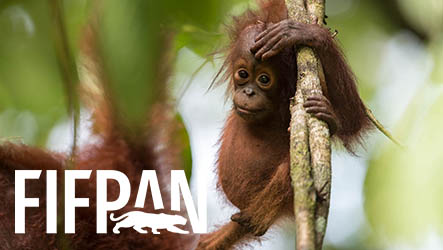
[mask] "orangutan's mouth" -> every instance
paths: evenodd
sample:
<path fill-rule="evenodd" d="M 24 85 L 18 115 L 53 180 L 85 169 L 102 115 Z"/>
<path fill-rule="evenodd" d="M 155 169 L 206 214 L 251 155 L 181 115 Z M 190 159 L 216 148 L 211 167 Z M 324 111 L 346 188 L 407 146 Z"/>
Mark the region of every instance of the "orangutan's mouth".
<path fill-rule="evenodd" d="M 247 108 L 242 108 L 238 106 L 236 108 L 237 113 L 239 113 L 241 115 L 246 115 L 250 116 L 251 115 L 255 115 L 261 112 L 262 111 L 264 110 L 260 109 L 256 110 L 245 109 Z"/>

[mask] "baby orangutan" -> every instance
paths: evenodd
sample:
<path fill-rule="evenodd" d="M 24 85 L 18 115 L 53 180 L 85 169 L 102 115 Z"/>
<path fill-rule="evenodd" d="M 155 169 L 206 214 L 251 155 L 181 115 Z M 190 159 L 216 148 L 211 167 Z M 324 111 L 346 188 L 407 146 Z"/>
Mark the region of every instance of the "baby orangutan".
<path fill-rule="evenodd" d="M 327 87 L 323 92 L 328 94 L 308 97 L 304 105 L 306 111 L 327 123 L 331 134 L 338 138 L 348 150 L 352 152 L 352 146 L 359 142 L 363 133 L 372 126 L 365 112 L 365 108 L 358 94 L 354 78 L 340 51 L 328 30 L 317 25 L 297 23 L 287 19 L 287 10 L 283 0 L 272 0 L 260 3 L 260 9 L 256 12 L 250 11 L 234 20 L 234 25 L 230 32 L 231 42 L 227 58 L 220 72 L 224 73 L 222 81 L 229 80 L 228 93 L 233 97 L 233 107 L 223 130 L 218 158 L 218 185 L 226 195 L 227 199 L 241 211 L 231 216 L 231 221 L 214 232 L 201 237 L 197 249 L 229 249 L 238 243 L 243 243 L 257 236 L 262 236 L 277 219 L 293 215 L 293 194 L 289 172 L 289 99 L 294 96 L 296 88 L 297 72 L 295 45 L 305 45 L 313 48 L 322 61 Z"/>

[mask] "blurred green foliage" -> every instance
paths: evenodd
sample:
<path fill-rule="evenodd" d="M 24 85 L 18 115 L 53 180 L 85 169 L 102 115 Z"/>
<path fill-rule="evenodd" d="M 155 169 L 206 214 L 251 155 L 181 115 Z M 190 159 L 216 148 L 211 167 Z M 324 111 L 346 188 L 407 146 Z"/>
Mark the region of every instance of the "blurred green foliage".
<path fill-rule="evenodd" d="M 82 30 L 88 21 L 98 19 L 100 27 L 99 45 L 102 55 L 105 59 L 105 72 L 112 94 L 126 127 L 140 129 L 151 104 L 160 96 L 155 88 L 162 84 L 150 84 L 168 80 L 158 73 L 167 61 L 162 53 L 168 45 L 175 46 L 175 52 L 184 46 L 192 47 L 199 55 L 206 55 L 214 50 L 217 42 L 222 37 L 220 27 L 228 12 L 232 7 L 245 2 L 240 0 L 176 1 L 134 1 L 124 2 L 116 0 L 104 1 L 97 5 L 93 1 L 79 0 L 61 0 L 70 50 L 78 58 L 80 40 L 82 39 Z M 0 10 L 0 110 L 9 110 L 0 127 L 0 137 L 21 136 L 26 143 L 44 145 L 48 134 L 53 126 L 66 117 L 66 92 L 62 75 L 58 67 L 53 36 L 54 24 L 49 1 L 26 1 L 1 1 Z M 20 123 L 20 114 L 29 110 L 28 116 L 34 121 L 34 129 L 25 125 L 11 127 L 11 120 Z M 28 134 L 32 130 L 34 135 L 22 136 Z"/>
<path fill-rule="evenodd" d="M 34 1 L 24 1 L 17 3 L 13 2 L 9 5 L 3 6 L 0 12 L 0 92 L 0 110 L 10 109 L 10 118 L 14 121 L 19 122 L 20 111 L 29 111 L 30 116 L 35 122 L 35 135 L 23 139 L 30 143 L 44 144 L 46 136 L 53 125 L 60 120 L 65 113 L 63 85 L 55 57 L 54 47 L 51 41 L 51 23 L 48 6 Z M 19 136 L 26 133 L 26 125 L 20 126 L 23 130 L 16 134 L 12 134 L 4 128 L 12 121 L 7 119 L 1 123 L 0 136 Z"/>
<path fill-rule="evenodd" d="M 386 145 L 375 153 L 369 164 L 369 168 L 366 179 L 366 204 L 367 214 L 370 221 L 379 237 L 386 237 L 415 240 L 419 239 L 425 233 L 430 230 L 443 234 L 443 203 L 442 199 L 443 185 L 441 179 L 443 175 L 443 156 L 442 152 L 443 144 L 443 134 L 440 130 L 443 126 L 443 86 L 437 86 L 429 85 L 419 91 L 401 120 L 397 130 L 400 137 L 405 139 L 406 148 L 402 149 L 391 145 Z"/>
<path fill-rule="evenodd" d="M 328 26 L 339 31 L 338 38 L 359 81 L 359 90 L 366 102 L 371 102 L 378 92 L 385 91 L 390 82 L 377 82 L 376 78 L 385 57 L 385 44 L 398 32 L 418 30 L 426 37 L 420 41 L 432 58 L 432 73 L 421 84 L 393 132 L 408 147 L 403 150 L 395 147 L 386 140 L 376 142 L 376 149 L 370 150 L 368 157 L 368 171 L 365 184 L 365 207 L 370 229 L 369 236 L 350 239 L 346 246 L 330 246 L 330 249 L 385 249 L 390 241 L 417 239 L 431 230 L 443 235 L 442 161 L 443 123 L 443 5 L 441 0 L 394 0 L 380 1 L 358 0 L 336 0 L 327 2 Z M 173 66 L 175 54 L 184 47 L 191 49 L 196 55 L 204 57 L 222 46 L 226 40 L 223 24 L 229 22 L 230 15 L 242 13 L 247 7 L 255 5 L 253 0 L 167 0 L 157 1 L 135 0 L 128 1 L 110 0 L 96 2 L 84 0 L 63 0 L 62 3 L 69 47 L 75 58 L 79 59 L 79 46 L 84 26 L 91 20 L 99 20 L 98 44 L 104 60 L 104 73 L 123 125 L 137 132 L 143 129 L 143 123 L 152 104 L 162 96 L 157 93 L 168 83 L 167 75 L 162 73 L 165 66 Z M 0 138 L 12 139 L 19 136 L 26 143 L 43 146 L 55 125 L 67 119 L 67 91 L 59 65 L 55 48 L 53 15 L 48 1 L 7 0 L 0 2 Z M 183 159 L 188 179 L 190 175 L 192 162 L 188 135 L 184 125 L 176 137 L 184 144 Z M 395 6 L 406 22 L 399 26 L 398 15 L 393 15 L 391 6 Z M 386 104 L 374 112 L 381 111 L 393 100 L 385 100 Z M 395 95 L 402 96 L 402 89 L 398 89 Z M 169 45 L 171 54 L 165 53 Z"/>
<path fill-rule="evenodd" d="M 443 125 L 443 97 L 442 93 L 443 79 L 443 2 L 431 0 L 421 1 L 350 1 L 340 0 L 338 1 L 327 1 L 326 13 L 329 9 L 339 13 L 328 20 L 328 27 L 339 29 L 338 37 L 359 81 L 359 90 L 366 102 L 371 101 L 374 96 L 382 91 L 393 91 L 388 89 L 390 82 L 381 82 L 377 81 L 382 61 L 386 56 L 385 44 L 398 32 L 405 32 L 404 27 L 399 26 L 392 9 L 383 9 L 387 6 L 396 6 L 407 22 L 403 25 L 411 28 L 408 32 L 416 29 L 425 34 L 425 39 L 422 43 L 433 60 L 432 74 L 423 79 L 419 79 L 418 88 L 406 110 L 397 122 L 393 132 L 407 148 L 397 147 L 384 138 L 377 141 L 368 157 L 368 168 L 365 183 L 365 210 L 369 225 L 364 226 L 361 232 L 356 232 L 359 236 L 349 240 L 346 245 L 327 248 L 332 249 L 403 249 L 408 244 L 415 245 L 419 250 L 431 233 L 443 236 L 443 186 L 441 181 L 443 177 L 442 164 L 443 133 L 441 129 Z M 385 100 L 375 111 L 382 112 L 384 107 L 388 110 L 394 100 Z M 400 101 L 404 93 L 401 88 L 389 93 Z M 340 6 L 353 3 L 346 12 L 339 14 Z M 418 59 L 407 55 L 403 56 L 417 65 Z M 437 249 L 443 246 L 435 242 L 429 249 Z M 391 74 L 398 74 L 406 69 L 399 68 Z M 397 62 L 397 67 L 402 67 L 402 62 Z M 397 243 L 404 247 L 395 248 Z"/>
<path fill-rule="evenodd" d="M 125 114 L 124 120 L 127 127 L 141 126 L 136 131 L 142 130 L 144 116 L 154 102 L 160 97 L 158 89 L 151 89 L 162 86 L 157 82 L 168 82 L 164 73 L 167 68 L 170 59 L 164 52 L 168 50 L 170 46 L 174 46 L 176 51 L 186 45 L 195 48 L 197 53 L 208 54 L 213 48 L 206 45 L 214 44 L 214 40 L 221 37 L 218 33 L 221 21 L 229 8 L 235 1 L 222 1 L 218 0 L 202 1 L 139 1 L 123 2 L 116 0 L 114 1 L 104 1 L 102 7 L 100 43 L 103 50 L 106 74 L 120 114 Z"/>
<path fill-rule="evenodd" d="M 188 182 L 190 182 L 192 174 L 192 155 L 189 135 L 187 131 L 184 123 L 182 118 L 178 113 L 175 117 L 176 121 L 178 124 L 178 130 L 174 133 L 173 137 L 177 140 L 179 145 L 183 145 L 181 153 L 182 167 L 185 171 L 186 179 L 187 177 Z"/>

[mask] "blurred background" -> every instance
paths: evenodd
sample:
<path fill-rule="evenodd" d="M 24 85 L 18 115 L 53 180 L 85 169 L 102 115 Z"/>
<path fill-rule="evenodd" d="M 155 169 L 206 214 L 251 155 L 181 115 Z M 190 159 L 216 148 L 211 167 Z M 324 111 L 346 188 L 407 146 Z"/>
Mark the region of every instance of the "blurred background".
<path fill-rule="evenodd" d="M 84 0 L 46 1 L 2 0 L 0 4 L 0 141 L 10 140 L 38 146 L 61 152 L 69 152 L 74 140 L 73 120 L 67 110 L 71 109 L 80 114 L 77 142 L 80 146 L 95 140 L 91 132 L 90 111 L 83 105 L 74 105 L 78 98 L 74 91 L 79 85 L 86 84 L 82 55 L 79 50 L 85 25 L 95 18 L 101 19 L 98 43 L 104 58 L 107 76 L 121 112 L 129 124 L 140 124 L 140 117 L 155 100 L 153 82 L 158 80 L 156 71 L 161 62 L 164 38 L 171 44 L 172 68 L 167 86 L 172 100 L 186 127 L 192 152 L 192 173 L 191 184 L 194 191 L 206 185 L 208 194 L 208 226 L 210 230 L 227 221 L 235 210 L 215 188 L 215 161 L 218 139 L 231 103 L 225 100 L 223 87 L 207 90 L 221 63 L 220 57 L 208 55 L 223 47 L 227 41 L 224 25 L 230 23 L 231 17 L 256 6 L 253 0 L 125 1 L 111 0 L 98 3 Z M 325 244 L 325 249 L 359 249 L 426 250 L 443 249 L 443 0 L 328 0 L 326 4 L 327 24 L 333 30 L 338 30 L 338 39 L 359 81 L 359 90 L 364 100 L 378 118 L 406 147 L 400 149 L 377 131 L 368 136 L 365 148 L 358 151 L 358 157 L 349 155 L 338 147 L 333 149 L 333 170 L 331 207 Z M 268 232 L 261 244 L 255 243 L 252 249 L 294 249 L 294 225 L 287 221 L 281 221 Z M 63 44 L 71 54 L 67 56 L 59 52 Z M 54 21 L 59 13 L 64 13 L 58 22 Z M 63 42 L 63 31 L 67 39 Z"/>

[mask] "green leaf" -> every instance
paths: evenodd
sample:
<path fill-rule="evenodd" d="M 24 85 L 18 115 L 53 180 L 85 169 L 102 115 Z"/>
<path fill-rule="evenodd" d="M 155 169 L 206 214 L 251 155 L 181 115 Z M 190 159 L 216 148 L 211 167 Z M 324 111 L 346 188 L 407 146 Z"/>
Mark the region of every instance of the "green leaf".
<path fill-rule="evenodd" d="M 192 153 L 189 136 L 185 126 L 182 118 L 180 114 L 176 113 L 178 114 L 174 117 L 177 123 L 177 129 L 175 135 L 173 136 L 178 142 L 181 148 L 181 159 L 182 165 L 186 175 L 189 184 L 191 178 L 192 172 Z"/>

